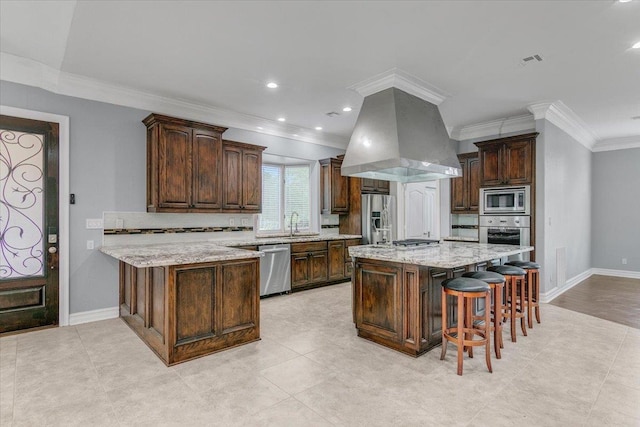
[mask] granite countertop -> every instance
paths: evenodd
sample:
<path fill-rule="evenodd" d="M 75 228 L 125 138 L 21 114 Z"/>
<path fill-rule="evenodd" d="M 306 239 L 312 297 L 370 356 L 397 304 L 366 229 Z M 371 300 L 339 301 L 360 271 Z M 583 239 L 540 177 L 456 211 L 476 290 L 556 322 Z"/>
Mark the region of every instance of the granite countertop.
<path fill-rule="evenodd" d="M 236 248 L 232 246 L 257 246 L 269 244 L 295 243 L 299 242 L 354 239 L 362 237 L 357 235 L 331 235 L 280 237 L 259 238 L 226 240 L 212 240 L 204 242 L 191 242 L 148 244 L 140 244 L 105 246 L 99 248 L 103 253 L 138 268 L 191 264 L 229 260 L 256 258 L 262 257 L 263 253 L 258 251 L 250 251 Z"/>
<path fill-rule="evenodd" d="M 439 244 L 418 249 L 397 249 L 391 246 L 381 245 L 369 245 L 353 246 L 348 249 L 351 257 L 363 258 L 409 264 L 450 269 L 526 252 L 532 251 L 534 248 L 530 246 L 521 246 L 473 243 L 465 242 L 445 242 Z"/>

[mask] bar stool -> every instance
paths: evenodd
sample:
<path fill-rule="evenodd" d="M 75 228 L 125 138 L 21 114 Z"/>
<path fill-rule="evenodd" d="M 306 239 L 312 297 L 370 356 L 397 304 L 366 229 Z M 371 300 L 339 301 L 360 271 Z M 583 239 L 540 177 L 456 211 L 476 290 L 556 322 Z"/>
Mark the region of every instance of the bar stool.
<path fill-rule="evenodd" d="M 492 372 L 490 348 L 490 310 L 485 310 L 485 320 L 484 325 L 475 326 L 471 315 L 474 301 L 479 298 L 485 298 L 485 306 L 489 305 L 491 296 L 489 285 L 481 280 L 471 278 L 461 277 L 460 278 L 448 279 L 442 282 L 442 322 L 443 328 L 441 361 L 445 358 L 448 341 L 456 343 L 457 347 L 457 374 L 462 376 L 463 364 L 463 352 L 468 349 L 469 357 L 473 358 L 473 346 L 485 345 L 486 361 L 489 372 Z M 448 294 L 457 298 L 457 324 L 453 327 L 447 327 L 448 323 L 447 314 L 448 310 L 447 299 Z M 480 339 L 473 338 L 478 335 Z"/>
<path fill-rule="evenodd" d="M 494 337 L 494 349 L 497 359 L 501 359 L 501 353 L 500 349 L 503 348 L 502 329 L 503 308 L 504 304 L 503 299 L 503 289 L 505 282 L 505 277 L 498 273 L 486 271 L 477 271 L 475 272 L 467 272 L 462 275 L 462 277 L 468 277 L 484 281 L 486 283 L 490 286 L 492 293 L 492 306 L 491 306 Z M 474 319 L 479 320 L 477 315 Z M 489 309 L 485 306 L 485 310 Z"/>
<path fill-rule="evenodd" d="M 521 326 L 524 336 L 528 336 L 525 324 L 525 316 L 524 312 L 525 304 L 525 281 L 526 271 L 518 267 L 505 265 L 487 267 L 487 270 L 498 273 L 504 276 L 506 281 L 505 287 L 506 291 L 505 303 L 504 307 L 505 313 L 509 315 L 510 319 L 510 326 L 512 342 L 516 342 L 516 319 L 521 318 Z"/>
<path fill-rule="evenodd" d="M 524 269 L 527 274 L 526 280 L 527 286 L 527 294 L 526 298 L 527 308 L 528 328 L 533 328 L 532 313 L 532 309 L 535 308 L 535 314 L 537 323 L 540 323 L 539 296 L 539 273 L 540 265 L 537 263 L 529 261 L 511 261 L 504 264 L 515 266 Z"/>

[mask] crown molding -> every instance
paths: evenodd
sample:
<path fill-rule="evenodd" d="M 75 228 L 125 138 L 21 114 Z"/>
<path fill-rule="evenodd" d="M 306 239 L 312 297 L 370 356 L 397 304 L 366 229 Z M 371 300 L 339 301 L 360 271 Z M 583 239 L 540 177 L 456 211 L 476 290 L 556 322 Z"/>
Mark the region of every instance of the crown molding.
<path fill-rule="evenodd" d="M 357 92 L 364 97 L 392 87 L 395 87 L 419 98 L 436 105 L 440 104 L 450 95 L 435 86 L 397 68 L 392 69 L 350 86 L 347 88 Z"/>
<path fill-rule="evenodd" d="M 464 126 L 456 127 L 451 130 L 451 138 L 459 141 L 485 137 L 490 136 L 498 136 L 509 133 L 535 129 L 535 121 L 532 115 L 526 114 L 481 123 Z"/>
<path fill-rule="evenodd" d="M 624 137 L 614 138 L 603 140 L 598 141 L 594 146 L 592 152 L 598 152 L 609 151 L 625 149 L 634 148 L 640 148 L 640 135 L 636 136 Z"/>
<path fill-rule="evenodd" d="M 591 131 L 585 122 L 561 101 L 557 101 L 533 104 L 529 105 L 528 108 L 534 116 L 535 120 L 545 119 L 557 126 L 572 137 L 592 152 L 598 138 L 593 131 Z"/>
<path fill-rule="evenodd" d="M 343 149 L 347 146 L 348 141 L 333 135 L 323 133 L 320 139 L 317 131 L 220 108 L 213 106 L 178 99 L 174 99 L 113 84 L 98 80 L 60 71 L 36 61 L 0 52 L 0 79 L 12 82 L 40 88 L 58 94 L 114 104 L 153 112 L 181 117 L 196 121 L 219 124 L 228 127 L 326 146 Z M 300 135 L 295 138 L 293 134 Z"/>

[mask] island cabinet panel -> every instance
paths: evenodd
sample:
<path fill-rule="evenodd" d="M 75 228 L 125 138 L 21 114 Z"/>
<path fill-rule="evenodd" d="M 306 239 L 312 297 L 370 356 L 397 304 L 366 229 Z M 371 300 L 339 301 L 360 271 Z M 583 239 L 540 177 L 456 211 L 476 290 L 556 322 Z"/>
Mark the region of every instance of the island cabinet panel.
<path fill-rule="evenodd" d="M 453 269 L 441 269 L 367 259 L 356 259 L 352 290 L 354 320 L 359 336 L 413 356 L 418 356 L 436 346 L 441 344 L 442 322 L 441 291 L 443 281 L 448 278 L 458 277 L 474 267 L 470 266 Z M 455 304 L 451 300 L 446 306 L 452 323 L 456 322 Z"/>
<path fill-rule="evenodd" d="M 237 263 L 222 266 L 222 279 L 220 301 L 221 310 L 220 315 L 221 334 L 226 334 L 242 330 L 249 330 L 256 327 L 255 319 L 259 316 L 257 302 L 259 297 L 259 292 L 257 288 L 244 285 L 247 283 L 254 283 L 258 280 L 256 276 L 257 272 L 253 266 L 253 262 Z"/>
<path fill-rule="evenodd" d="M 175 306 L 176 318 L 176 340 L 178 344 L 214 335 L 214 325 L 212 307 L 214 307 L 214 299 L 216 280 L 216 267 L 205 268 L 183 269 L 177 270 L 175 278 L 176 286 L 176 302 Z"/>
<path fill-rule="evenodd" d="M 402 307 L 402 266 L 386 266 L 372 265 L 368 263 L 358 264 L 357 280 L 359 284 L 356 296 L 360 308 L 357 313 L 357 326 L 360 330 L 372 332 L 385 337 L 400 341 L 402 332 L 401 318 L 399 314 Z"/>
<path fill-rule="evenodd" d="M 120 316 L 137 334 L 168 366 L 225 349 L 260 339 L 259 322 L 259 258 L 176 266 L 136 268 L 123 262 L 120 263 Z"/>

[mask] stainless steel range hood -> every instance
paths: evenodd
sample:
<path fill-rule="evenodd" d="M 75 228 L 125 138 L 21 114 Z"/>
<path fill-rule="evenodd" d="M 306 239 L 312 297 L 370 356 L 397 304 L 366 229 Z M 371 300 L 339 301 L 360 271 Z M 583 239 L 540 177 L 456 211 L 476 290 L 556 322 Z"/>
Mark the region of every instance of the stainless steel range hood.
<path fill-rule="evenodd" d="M 449 137 L 437 106 L 394 87 L 387 89 L 365 97 L 363 104 L 343 160 L 341 171 L 342 175 L 391 181 L 410 182 L 427 181 L 461 176 L 461 168 L 453 145 Z"/>

